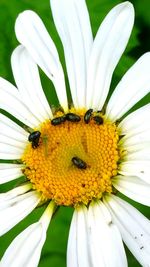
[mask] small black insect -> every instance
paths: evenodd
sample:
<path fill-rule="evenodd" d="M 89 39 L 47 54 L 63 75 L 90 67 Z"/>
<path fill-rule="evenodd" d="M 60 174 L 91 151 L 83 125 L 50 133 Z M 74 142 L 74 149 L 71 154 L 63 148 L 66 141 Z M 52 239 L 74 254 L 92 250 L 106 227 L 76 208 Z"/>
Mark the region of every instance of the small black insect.
<path fill-rule="evenodd" d="M 66 115 L 62 115 L 64 116 L 57 117 L 51 120 L 51 124 L 55 126 L 58 125 L 59 125 L 65 122 L 66 120 Z"/>
<path fill-rule="evenodd" d="M 86 169 L 87 167 L 86 161 L 85 163 L 82 159 L 81 159 L 78 157 L 73 157 L 72 160 L 73 163 L 77 168 L 82 169 Z"/>
<path fill-rule="evenodd" d="M 32 148 L 37 148 L 39 145 L 39 141 L 41 134 L 39 131 L 35 131 L 31 133 L 30 134 L 28 138 L 28 141 L 32 143 Z"/>
<path fill-rule="evenodd" d="M 67 113 L 66 116 L 66 120 L 68 121 L 75 122 L 79 122 L 81 120 L 80 116 L 77 115 L 73 113 Z"/>
<path fill-rule="evenodd" d="M 88 124 L 90 120 L 92 115 L 93 109 L 88 109 L 90 110 L 87 110 L 84 116 L 84 121 L 87 125 Z"/>
<path fill-rule="evenodd" d="M 94 116 L 93 119 L 96 123 L 96 124 L 100 125 L 103 124 L 103 118 L 99 116 Z"/>

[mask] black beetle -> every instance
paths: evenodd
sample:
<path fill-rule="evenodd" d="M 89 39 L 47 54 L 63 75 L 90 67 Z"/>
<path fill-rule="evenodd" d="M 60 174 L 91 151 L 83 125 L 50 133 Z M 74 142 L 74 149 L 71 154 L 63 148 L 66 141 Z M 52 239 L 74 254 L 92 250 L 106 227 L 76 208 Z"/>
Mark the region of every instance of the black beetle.
<path fill-rule="evenodd" d="M 96 123 L 96 124 L 100 125 L 103 124 L 103 118 L 99 116 L 94 116 L 93 119 Z"/>
<path fill-rule="evenodd" d="M 87 164 L 82 160 L 78 157 L 73 157 L 72 160 L 73 163 L 77 168 L 82 169 L 86 169 L 87 168 Z"/>
<path fill-rule="evenodd" d="M 84 116 L 84 121 L 87 125 L 88 124 L 90 120 L 92 115 L 93 109 L 88 109 L 90 110 L 87 110 Z"/>
<path fill-rule="evenodd" d="M 81 120 L 80 116 L 77 115 L 73 113 L 67 113 L 66 116 L 66 120 L 68 121 L 75 122 L 79 122 Z"/>
<path fill-rule="evenodd" d="M 28 141 L 32 143 L 32 148 L 37 148 L 39 144 L 39 141 L 41 134 L 39 131 L 35 131 L 31 133 L 30 134 L 28 138 Z"/>
<path fill-rule="evenodd" d="M 65 122 L 66 120 L 66 115 L 62 115 L 64 116 L 57 117 L 51 120 L 51 124 L 55 126 L 58 125 L 59 125 Z"/>

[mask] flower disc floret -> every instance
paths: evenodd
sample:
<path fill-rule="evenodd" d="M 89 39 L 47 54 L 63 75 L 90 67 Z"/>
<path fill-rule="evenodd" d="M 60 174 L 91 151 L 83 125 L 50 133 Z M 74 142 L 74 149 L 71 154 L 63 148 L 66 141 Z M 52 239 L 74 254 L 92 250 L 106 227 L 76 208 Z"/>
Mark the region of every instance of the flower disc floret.
<path fill-rule="evenodd" d="M 41 192 L 44 200 L 53 199 L 58 205 L 73 206 L 83 203 L 87 205 L 92 199 L 100 199 L 105 192 L 112 193 L 112 187 L 111 178 L 117 174 L 117 163 L 119 158 L 118 145 L 118 135 L 116 125 L 111 123 L 103 118 L 101 114 L 97 113 L 103 123 L 99 125 L 94 119 L 93 114 L 89 123 L 85 123 L 84 116 L 85 111 L 79 111 L 75 113 L 82 119 L 78 122 L 64 121 L 58 125 L 54 125 L 48 120 L 41 124 L 39 128 L 41 134 L 38 147 L 35 150 L 29 142 L 24 153 L 22 159 L 26 166 L 24 173 L 33 184 L 35 189 Z M 80 168 L 73 159 L 79 160 L 85 164 L 84 168 Z M 55 115 L 56 118 L 65 114 L 58 112 Z"/>

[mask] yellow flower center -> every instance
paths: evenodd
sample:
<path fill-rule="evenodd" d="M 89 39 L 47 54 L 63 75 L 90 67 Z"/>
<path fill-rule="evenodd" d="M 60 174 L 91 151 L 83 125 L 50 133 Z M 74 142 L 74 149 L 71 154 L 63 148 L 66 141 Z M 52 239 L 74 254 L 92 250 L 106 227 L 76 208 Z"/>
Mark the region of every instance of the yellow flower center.
<path fill-rule="evenodd" d="M 118 135 L 115 124 L 110 123 L 103 118 L 103 122 L 99 124 L 94 120 L 94 113 L 89 123 L 85 123 L 84 118 L 85 111 L 76 111 L 76 114 L 80 116 L 81 120 L 78 122 L 65 121 L 58 125 L 54 125 L 48 120 L 41 124 L 38 130 L 41 134 L 37 148 L 32 148 L 32 143 L 28 144 L 22 158 L 25 165 L 24 173 L 33 184 L 34 188 L 42 193 L 44 200 L 52 199 L 59 205 L 63 205 L 67 206 L 71 205 L 75 206 L 81 203 L 88 204 L 93 199 L 101 199 L 103 192 L 112 192 L 112 187 L 111 178 L 117 174 L 117 162 L 119 158 L 118 147 Z M 63 115 L 59 112 L 57 112 L 56 117 Z M 96 115 L 102 118 L 102 114 L 98 113 Z"/>

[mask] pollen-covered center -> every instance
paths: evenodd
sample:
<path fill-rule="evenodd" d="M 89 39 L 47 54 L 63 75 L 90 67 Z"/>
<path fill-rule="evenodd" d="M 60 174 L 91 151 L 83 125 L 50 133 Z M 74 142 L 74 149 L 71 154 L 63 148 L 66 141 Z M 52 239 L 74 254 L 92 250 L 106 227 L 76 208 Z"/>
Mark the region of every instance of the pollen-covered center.
<path fill-rule="evenodd" d="M 22 157 L 22 159 L 26 167 L 23 172 L 33 184 L 34 188 L 42 193 L 44 200 L 52 199 L 59 205 L 76 205 L 80 203 L 88 204 L 93 198 L 100 199 L 103 193 L 112 191 L 112 187 L 111 178 L 117 174 L 117 162 L 119 158 L 118 149 L 117 151 L 118 136 L 115 124 L 108 122 L 98 114 L 97 118 L 100 117 L 97 121 L 92 115 L 89 122 L 85 123 L 84 116 L 84 112 L 76 112 L 76 114 L 80 116 L 81 120 L 76 122 L 66 120 L 57 125 L 52 125 L 52 121 L 46 121 L 42 124 L 40 126 L 38 130 L 41 134 L 38 141 L 38 144 L 35 148 L 33 143 L 29 143 Z M 62 116 L 62 114 L 57 113 L 55 117 Z"/>

